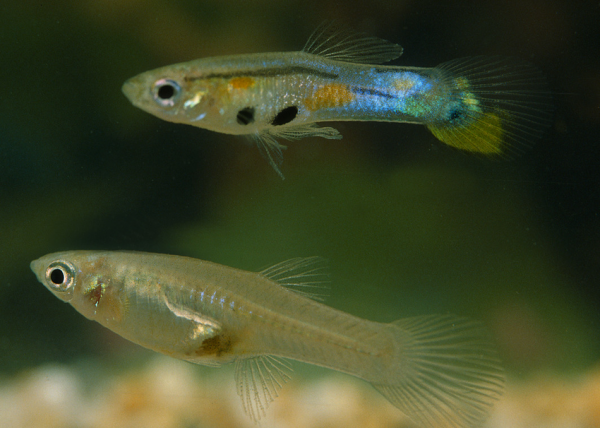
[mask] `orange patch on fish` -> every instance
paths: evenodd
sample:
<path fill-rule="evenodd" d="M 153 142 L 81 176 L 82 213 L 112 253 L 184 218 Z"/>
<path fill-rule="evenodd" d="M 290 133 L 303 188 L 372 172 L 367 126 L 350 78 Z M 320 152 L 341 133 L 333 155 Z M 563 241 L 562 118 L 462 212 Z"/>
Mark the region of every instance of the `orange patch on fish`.
<path fill-rule="evenodd" d="M 228 83 L 229 87 L 233 89 L 247 89 L 255 85 L 255 81 L 253 78 L 247 77 L 236 77 L 231 79 L 230 79 Z"/>
<path fill-rule="evenodd" d="M 330 108 L 342 106 L 350 102 L 354 99 L 354 94 L 346 85 L 336 84 L 320 86 L 312 95 L 312 97 L 305 99 L 304 104 L 308 110 L 313 111 L 323 108 Z"/>

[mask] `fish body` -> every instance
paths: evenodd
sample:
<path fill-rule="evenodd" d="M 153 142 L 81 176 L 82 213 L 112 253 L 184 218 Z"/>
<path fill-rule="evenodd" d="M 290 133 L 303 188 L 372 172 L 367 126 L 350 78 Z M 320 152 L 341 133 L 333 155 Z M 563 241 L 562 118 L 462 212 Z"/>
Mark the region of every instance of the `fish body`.
<path fill-rule="evenodd" d="M 123 92 L 134 105 L 164 120 L 191 125 L 227 134 L 247 135 L 254 140 L 277 172 L 281 175 L 278 166 L 282 160 L 280 139 L 292 140 L 312 136 L 334 139 L 342 137 L 333 127 L 319 127 L 316 123 L 330 121 L 384 121 L 425 124 L 443 143 L 468 151 L 490 155 L 499 155 L 518 148 L 539 137 L 548 122 L 551 105 L 541 74 L 532 66 L 523 62 L 497 57 L 478 57 L 452 61 L 433 68 L 404 67 L 378 65 L 401 56 L 402 49 L 399 45 L 380 39 L 347 32 L 330 33 L 318 29 L 300 52 L 254 54 L 205 58 L 151 70 L 129 79 L 123 86 Z"/>
<path fill-rule="evenodd" d="M 289 365 L 285 359 L 293 359 L 341 371 L 368 381 L 395 405 L 417 421 L 427 426 L 471 427 L 485 419 L 503 388 L 502 370 L 493 347 L 486 339 L 480 325 L 472 321 L 447 315 L 410 318 L 386 324 L 364 320 L 326 306 L 295 290 L 319 286 L 322 275 L 322 262 L 319 258 L 293 259 L 257 273 L 245 271 L 191 258 L 147 253 L 121 252 L 72 251 L 50 254 L 32 262 L 31 267 L 38 278 L 51 292 L 90 319 L 96 321 L 131 341 L 158 352 L 194 363 L 212 366 L 235 362 L 237 387 L 247 413 L 257 421 L 289 375 Z"/>
<path fill-rule="evenodd" d="M 444 115 L 445 104 L 435 101 L 446 96 L 444 87 L 440 85 L 439 73 L 432 69 L 408 68 L 345 63 L 304 52 L 290 52 L 241 55 L 207 58 L 161 68 L 133 78 L 125 84 L 123 90 L 135 105 L 168 121 L 191 124 L 217 132 L 240 135 L 264 132 L 274 132 L 278 129 L 326 121 L 386 121 L 428 123 Z M 158 108 L 153 94 L 145 92 L 156 83 L 156 76 L 161 76 L 161 84 L 155 96 L 160 99 L 160 88 L 178 85 L 170 101 L 182 108 Z M 247 116 L 237 114 L 247 108 Z M 428 97 L 428 108 L 423 108 Z"/>

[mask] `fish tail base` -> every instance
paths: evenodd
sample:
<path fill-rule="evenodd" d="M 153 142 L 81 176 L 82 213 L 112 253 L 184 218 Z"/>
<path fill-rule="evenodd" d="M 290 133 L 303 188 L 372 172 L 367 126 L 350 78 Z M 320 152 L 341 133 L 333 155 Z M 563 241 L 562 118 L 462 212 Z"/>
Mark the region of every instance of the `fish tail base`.
<path fill-rule="evenodd" d="M 396 354 L 394 365 L 387 373 L 385 382 L 372 382 L 373 386 L 393 404 L 417 422 L 427 427 L 469 427 L 478 425 L 487 418 L 495 401 L 501 396 L 504 386 L 503 372 L 494 347 L 487 337 L 485 330 L 479 323 L 450 315 L 444 316 L 426 316 L 399 320 L 389 325 L 395 338 Z"/>
<path fill-rule="evenodd" d="M 439 140 L 455 148 L 486 155 L 501 155 L 520 152 L 541 136 L 545 128 L 550 124 L 552 105 L 550 93 L 546 88 L 545 80 L 539 71 L 528 63 L 500 57 L 476 57 L 451 61 L 435 68 L 446 86 L 449 94 L 449 99 L 442 110 L 438 119 L 426 125 Z"/>

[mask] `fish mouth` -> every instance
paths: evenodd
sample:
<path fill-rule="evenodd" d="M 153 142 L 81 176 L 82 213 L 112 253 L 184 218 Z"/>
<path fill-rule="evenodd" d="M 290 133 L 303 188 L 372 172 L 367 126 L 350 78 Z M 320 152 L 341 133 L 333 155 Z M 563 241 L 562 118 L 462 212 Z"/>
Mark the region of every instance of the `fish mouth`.
<path fill-rule="evenodd" d="M 39 281 L 41 281 L 40 274 L 41 271 L 43 266 L 42 267 L 42 263 L 41 259 L 35 259 L 37 260 L 33 260 L 30 264 L 30 268 L 36 276 Z"/>
<path fill-rule="evenodd" d="M 134 104 L 136 100 L 137 96 L 137 85 L 133 82 L 133 78 L 128 80 L 123 84 L 123 85 L 121 89 L 124 94 L 128 99 L 128 100 Z"/>

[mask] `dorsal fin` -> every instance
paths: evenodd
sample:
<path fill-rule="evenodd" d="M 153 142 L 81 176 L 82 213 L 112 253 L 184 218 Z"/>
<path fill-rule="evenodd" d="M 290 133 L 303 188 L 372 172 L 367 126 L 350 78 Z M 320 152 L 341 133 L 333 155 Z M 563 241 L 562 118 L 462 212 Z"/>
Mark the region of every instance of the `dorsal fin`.
<path fill-rule="evenodd" d="M 314 256 L 305 258 L 294 258 L 274 265 L 261 271 L 260 274 L 297 293 L 315 300 L 323 301 L 326 296 L 326 290 L 328 290 L 328 273 L 327 264 L 324 258 Z"/>
<path fill-rule="evenodd" d="M 311 35 L 302 50 L 304 52 L 322 56 L 334 60 L 356 63 L 371 64 L 379 64 L 393 60 L 401 56 L 403 50 L 401 46 L 383 39 L 357 32 L 347 29 L 343 29 L 334 23 L 328 22 L 324 22 Z"/>

